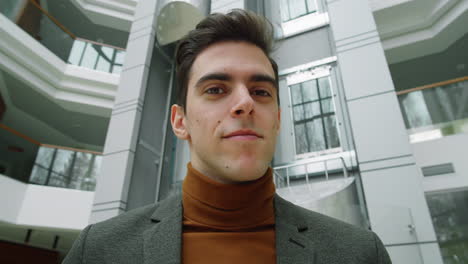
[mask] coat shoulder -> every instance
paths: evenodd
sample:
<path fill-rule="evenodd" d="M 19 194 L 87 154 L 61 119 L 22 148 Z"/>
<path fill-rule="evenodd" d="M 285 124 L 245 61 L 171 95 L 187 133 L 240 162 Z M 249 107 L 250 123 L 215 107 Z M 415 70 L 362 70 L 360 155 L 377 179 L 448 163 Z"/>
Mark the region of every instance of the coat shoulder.
<path fill-rule="evenodd" d="M 143 254 L 143 235 L 156 225 L 153 223 L 158 221 L 154 219 L 155 212 L 159 212 L 159 215 L 163 215 L 172 209 L 173 212 L 178 201 L 178 198 L 172 197 L 158 203 L 148 205 L 135 209 L 101 222 L 90 225 L 83 230 L 65 259 L 63 263 L 120 263 L 119 260 L 126 259 L 133 259 L 137 263 L 142 261 Z"/>
<path fill-rule="evenodd" d="M 329 216 L 313 211 L 304 208 L 296 205 L 278 196 L 276 199 L 276 204 L 279 209 L 280 213 L 286 221 L 294 223 L 299 226 L 307 227 L 307 231 L 313 231 L 314 235 L 326 235 L 332 237 L 352 237 L 354 238 L 359 237 L 364 239 L 373 237 L 373 232 L 369 230 L 350 224 Z"/>
<path fill-rule="evenodd" d="M 150 204 L 124 213 L 101 222 L 96 223 L 91 225 L 91 230 L 94 235 L 105 236 L 103 237 L 119 234 L 123 232 L 133 232 L 137 229 L 146 226 L 150 221 L 150 217 L 159 206 L 159 204 Z"/>
<path fill-rule="evenodd" d="M 290 222 L 295 222 L 298 227 L 301 227 L 301 234 L 308 238 L 316 250 L 319 259 L 325 263 L 391 263 L 388 255 L 382 242 L 374 232 L 342 221 L 295 205 L 290 202 L 280 198 L 278 202 L 283 209 L 283 214 L 287 214 Z"/>

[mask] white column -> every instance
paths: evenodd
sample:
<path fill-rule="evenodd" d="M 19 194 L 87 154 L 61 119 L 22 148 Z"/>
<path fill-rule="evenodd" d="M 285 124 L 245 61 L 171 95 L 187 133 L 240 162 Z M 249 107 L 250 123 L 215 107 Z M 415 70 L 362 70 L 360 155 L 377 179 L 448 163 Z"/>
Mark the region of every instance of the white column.
<path fill-rule="evenodd" d="M 415 162 L 384 53 L 369 4 L 367 0 L 328 0 L 328 9 L 338 60 L 338 66 L 342 74 L 342 78 L 362 180 L 372 228 L 382 239 L 395 263 L 443 263 L 421 183 L 421 173 Z"/>
<path fill-rule="evenodd" d="M 137 140 L 139 132 L 146 86 L 155 39 L 156 8 L 157 0 L 143 0 L 138 2 L 137 8 L 130 32 L 123 69 L 120 75 L 120 81 L 114 107 L 110 121 L 105 144 L 101 171 L 98 177 L 93 206 L 90 221 L 92 223 L 99 222 L 118 215 L 126 210 L 128 192 L 132 174 Z"/>

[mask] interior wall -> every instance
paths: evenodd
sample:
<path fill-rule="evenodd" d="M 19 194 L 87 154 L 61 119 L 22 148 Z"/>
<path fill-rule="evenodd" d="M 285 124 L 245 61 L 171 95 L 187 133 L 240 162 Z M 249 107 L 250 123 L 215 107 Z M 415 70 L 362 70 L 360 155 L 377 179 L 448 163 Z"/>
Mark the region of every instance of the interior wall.
<path fill-rule="evenodd" d="M 468 76 L 468 48 L 468 33 L 467 33 L 443 52 L 434 54 L 394 64 L 389 65 L 389 67 L 395 88 L 398 91 L 433 83 L 452 79 L 464 76 Z"/>
<path fill-rule="evenodd" d="M 0 167 L 2 167 L 2 171 L 0 173 L 20 181 L 24 182 L 28 182 L 31 172 L 32 168 L 34 164 L 38 149 L 38 146 L 21 138 L 10 133 L 3 129 L 0 129 Z M 9 148 L 15 148 L 11 150 Z"/>
<path fill-rule="evenodd" d="M 129 32 L 121 31 L 95 24 L 68 0 L 48 0 L 48 11 L 62 24 L 74 34 L 79 37 L 95 41 L 101 41 L 104 43 L 124 48 L 127 46 Z"/>

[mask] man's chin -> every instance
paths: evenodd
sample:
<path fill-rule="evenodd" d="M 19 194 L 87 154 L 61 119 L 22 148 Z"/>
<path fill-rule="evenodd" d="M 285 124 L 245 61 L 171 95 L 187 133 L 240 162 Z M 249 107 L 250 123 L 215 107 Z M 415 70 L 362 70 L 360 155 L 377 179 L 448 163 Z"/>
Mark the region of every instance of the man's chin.
<path fill-rule="evenodd" d="M 248 160 L 250 161 L 239 161 L 231 163 L 232 164 L 225 169 L 226 175 L 234 182 L 244 182 L 253 181 L 258 179 L 263 176 L 268 168 L 268 165 L 263 162 Z"/>

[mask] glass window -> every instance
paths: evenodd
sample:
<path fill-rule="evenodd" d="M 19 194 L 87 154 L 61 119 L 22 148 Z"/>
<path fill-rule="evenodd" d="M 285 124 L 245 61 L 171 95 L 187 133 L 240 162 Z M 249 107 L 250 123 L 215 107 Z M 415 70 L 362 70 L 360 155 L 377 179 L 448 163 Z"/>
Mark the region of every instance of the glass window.
<path fill-rule="evenodd" d="M 304 119 L 304 109 L 302 105 L 296 105 L 298 106 L 293 106 L 293 111 L 294 121 L 299 121 Z"/>
<path fill-rule="evenodd" d="M 296 154 L 301 154 L 320 151 L 333 148 L 338 148 L 340 144 L 333 99 L 331 91 L 330 81 L 328 77 L 315 79 L 290 86 L 293 115 L 295 134 Z"/>
<path fill-rule="evenodd" d="M 304 101 L 312 101 L 320 99 L 317 91 L 317 82 L 314 78 L 314 80 L 307 81 L 301 84 L 304 97 Z"/>
<path fill-rule="evenodd" d="M 59 174 L 64 176 L 67 177 L 70 175 L 71 169 L 73 165 L 75 152 L 73 151 L 61 149 L 57 149 L 57 153 L 53 164 L 52 171 Z"/>
<path fill-rule="evenodd" d="M 43 185 L 46 184 L 48 175 L 49 173 L 48 169 L 43 168 L 37 165 L 34 165 L 31 175 L 30 182 Z"/>
<path fill-rule="evenodd" d="M 306 13 L 306 2 L 303 0 L 288 0 L 289 5 L 290 17 L 292 19 L 293 19 L 302 15 Z"/>
<path fill-rule="evenodd" d="M 326 99 L 323 99 L 322 102 L 322 107 L 323 113 L 333 113 L 334 111 L 334 107 L 333 100 L 330 98 Z"/>
<path fill-rule="evenodd" d="M 90 164 L 93 158 L 93 154 L 80 152 L 77 152 L 76 155 L 73 168 L 72 179 L 73 184 L 79 189 L 80 189 L 80 187 L 78 183 L 90 177 Z"/>
<path fill-rule="evenodd" d="M 69 53 L 68 63 L 75 65 L 80 65 L 80 61 L 83 54 L 86 43 L 82 41 L 78 40 L 73 41 L 73 45 L 70 54 Z"/>
<path fill-rule="evenodd" d="M 90 163 L 90 171 L 88 175 L 88 177 L 83 180 L 81 188 L 82 190 L 93 191 L 95 190 L 97 176 L 100 171 L 102 159 L 102 156 L 99 156 L 93 155 L 93 158 Z"/>
<path fill-rule="evenodd" d="M 87 42 L 84 51 L 84 52 L 81 63 L 80 67 L 81 66 L 86 67 L 91 69 L 95 69 L 96 64 L 98 56 L 99 56 L 96 50 L 93 46 L 92 44 L 88 43 Z"/>
<path fill-rule="evenodd" d="M 53 172 L 52 172 L 48 182 L 47 185 L 50 186 L 66 188 L 68 187 L 67 177 L 66 179 L 63 175 Z"/>
<path fill-rule="evenodd" d="M 50 186 L 74 189 L 78 189 L 90 191 L 94 191 L 96 183 L 96 177 L 100 170 L 102 157 L 91 153 L 74 151 L 70 150 L 41 147 L 39 150 L 34 167 L 31 174 L 30 181 L 32 183 Z"/>
<path fill-rule="evenodd" d="M 95 179 L 100 171 L 102 159 L 102 156 L 96 156 L 95 154 L 94 158 L 95 158 L 94 162 L 91 167 L 90 176 L 91 177 Z"/>
<path fill-rule="evenodd" d="M 327 141 L 330 147 L 331 148 L 335 148 L 340 146 L 340 144 L 337 126 L 336 121 L 336 119 L 333 114 L 333 116 L 328 116 L 324 118 L 325 130 L 327 137 Z"/>
<path fill-rule="evenodd" d="M 432 124 L 432 120 L 422 93 L 421 91 L 415 91 L 417 92 L 410 93 L 399 97 L 400 104 L 406 114 L 407 128 L 411 128 L 423 126 L 430 125 Z"/>
<path fill-rule="evenodd" d="M 96 183 L 96 179 L 97 175 L 99 172 L 102 158 L 101 156 L 97 156 L 93 154 L 86 154 L 86 159 L 83 160 L 83 165 L 80 167 L 85 168 L 86 168 L 86 171 L 79 180 L 80 184 L 79 189 L 89 191 L 94 191 Z M 84 154 L 86 153 L 81 153 Z"/>
<path fill-rule="evenodd" d="M 281 14 L 282 21 L 285 22 L 299 17 L 307 14 L 312 13 L 317 11 L 317 6 L 315 0 L 281 0 L 280 2 Z"/>
<path fill-rule="evenodd" d="M 316 119 L 312 121 L 307 123 L 307 134 L 310 144 L 307 152 L 311 152 L 325 150 L 326 148 L 326 143 L 324 135 L 323 125 L 321 121 L 321 119 Z"/>
<path fill-rule="evenodd" d="M 292 98 L 292 102 L 293 104 L 297 104 L 302 103 L 301 85 L 299 84 L 294 85 L 290 86 Z"/>
<path fill-rule="evenodd" d="M 308 139 L 306 134 L 305 125 L 303 124 L 297 124 L 299 125 L 295 125 L 296 145 L 296 151 L 299 153 L 304 153 L 308 152 L 308 147 L 309 145 L 307 141 Z"/>
<path fill-rule="evenodd" d="M 114 49 L 107 47 L 101 46 L 103 47 L 98 48 L 100 55 L 97 63 L 96 70 L 107 72 L 110 72 L 111 64 L 113 56 Z"/>
<path fill-rule="evenodd" d="M 316 0 L 307 0 L 306 3 L 307 4 L 307 8 L 310 13 L 316 11 L 317 9 L 317 7 Z"/>
<path fill-rule="evenodd" d="M 280 1 L 281 15 L 282 21 L 288 21 L 290 16 L 289 13 L 289 8 L 288 1 L 286 0 L 282 0 Z"/>
<path fill-rule="evenodd" d="M 400 105 L 407 128 L 414 128 L 427 127 L 428 130 L 432 130 L 436 127 L 447 126 L 451 123 L 455 126 L 457 126 L 455 121 L 468 119 L 468 108 L 466 107 L 466 99 L 468 96 L 468 81 L 463 81 L 442 86 L 421 90 L 399 95 L 398 97 Z"/>
<path fill-rule="evenodd" d="M 51 163 L 54 153 L 55 149 L 43 147 L 40 147 L 38 153 L 36 157 L 36 161 L 35 162 L 36 164 L 48 169 L 50 167 Z"/>
<path fill-rule="evenodd" d="M 318 78 L 318 82 L 320 89 L 320 96 L 323 98 L 332 96 L 332 94 L 330 86 L 330 82 L 328 77 Z"/>
<path fill-rule="evenodd" d="M 320 104 L 317 100 L 317 102 L 308 103 L 304 104 L 304 112 L 305 119 L 311 119 L 315 117 L 316 116 L 320 115 Z"/>
<path fill-rule="evenodd" d="M 428 205 L 432 220 L 443 259 L 444 259 L 444 263 L 468 263 L 468 209 L 468 191 L 458 191 L 454 192 L 449 192 L 430 194 L 426 195 Z"/>

